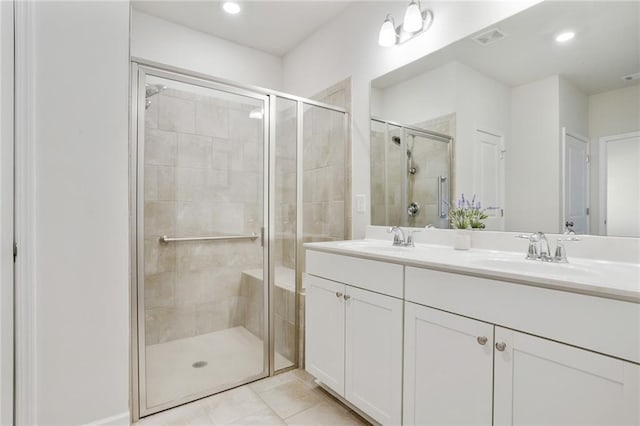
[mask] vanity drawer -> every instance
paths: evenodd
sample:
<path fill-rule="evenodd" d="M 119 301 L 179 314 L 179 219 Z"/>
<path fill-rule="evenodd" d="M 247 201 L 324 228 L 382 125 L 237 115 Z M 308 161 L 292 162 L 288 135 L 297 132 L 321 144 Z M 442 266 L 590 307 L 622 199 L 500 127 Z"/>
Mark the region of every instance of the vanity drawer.
<path fill-rule="evenodd" d="M 606 354 L 634 362 L 640 363 L 640 304 L 526 285 L 412 267 L 407 267 L 405 273 L 405 300 L 462 315 Z"/>
<path fill-rule="evenodd" d="M 343 255 L 338 255 L 314 250 L 306 250 L 306 273 L 331 280 L 398 298 L 403 298 L 403 265 L 382 262 Z"/>

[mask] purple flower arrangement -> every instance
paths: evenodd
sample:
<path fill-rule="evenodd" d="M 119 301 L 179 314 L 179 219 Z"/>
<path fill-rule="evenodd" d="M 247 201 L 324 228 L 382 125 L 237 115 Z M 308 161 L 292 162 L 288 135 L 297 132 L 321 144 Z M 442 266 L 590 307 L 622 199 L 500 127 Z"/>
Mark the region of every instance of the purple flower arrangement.
<path fill-rule="evenodd" d="M 485 227 L 484 221 L 488 218 L 486 211 L 492 208 L 483 209 L 480 202 L 476 200 L 476 196 L 475 193 L 471 200 L 465 199 L 464 194 L 461 194 L 461 196 L 457 203 L 457 207 L 449 209 L 449 220 L 453 228 L 458 229 L 484 229 Z"/>

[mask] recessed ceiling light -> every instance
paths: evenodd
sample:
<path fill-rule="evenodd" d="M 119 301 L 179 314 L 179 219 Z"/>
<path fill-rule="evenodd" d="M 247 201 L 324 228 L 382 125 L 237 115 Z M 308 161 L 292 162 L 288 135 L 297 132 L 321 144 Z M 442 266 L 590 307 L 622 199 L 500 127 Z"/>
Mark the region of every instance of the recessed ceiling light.
<path fill-rule="evenodd" d="M 241 9 L 238 3 L 232 2 L 224 2 L 222 6 L 223 10 L 228 13 L 234 15 L 239 13 Z"/>
<path fill-rule="evenodd" d="M 568 41 L 574 38 L 575 37 L 575 33 L 571 31 L 567 31 L 559 34 L 555 38 L 557 42 L 563 43 Z"/>

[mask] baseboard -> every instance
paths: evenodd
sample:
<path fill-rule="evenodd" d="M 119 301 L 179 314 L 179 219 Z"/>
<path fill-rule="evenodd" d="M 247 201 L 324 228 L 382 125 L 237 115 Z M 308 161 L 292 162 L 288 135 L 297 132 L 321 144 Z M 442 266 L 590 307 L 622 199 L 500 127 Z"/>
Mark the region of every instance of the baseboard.
<path fill-rule="evenodd" d="M 84 426 L 130 426 L 131 424 L 130 418 L 131 419 L 129 411 L 123 413 L 90 422 Z"/>

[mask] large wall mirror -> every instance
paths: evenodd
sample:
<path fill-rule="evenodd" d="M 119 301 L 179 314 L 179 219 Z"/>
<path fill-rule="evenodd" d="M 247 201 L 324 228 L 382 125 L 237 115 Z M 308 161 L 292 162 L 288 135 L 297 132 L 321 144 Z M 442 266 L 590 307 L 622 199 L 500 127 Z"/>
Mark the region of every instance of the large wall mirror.
<path fill-rule="evenodd" d="M 568 227 L 581 234 L 640 237 L 640 2 L 571 2 L 544 2 L 392 72 L 371 81 L 371 224 L 449 227 L 448 210 L 463 195 L 481 202 L 487 213 L 486 230 L 562 232 Z"/>

